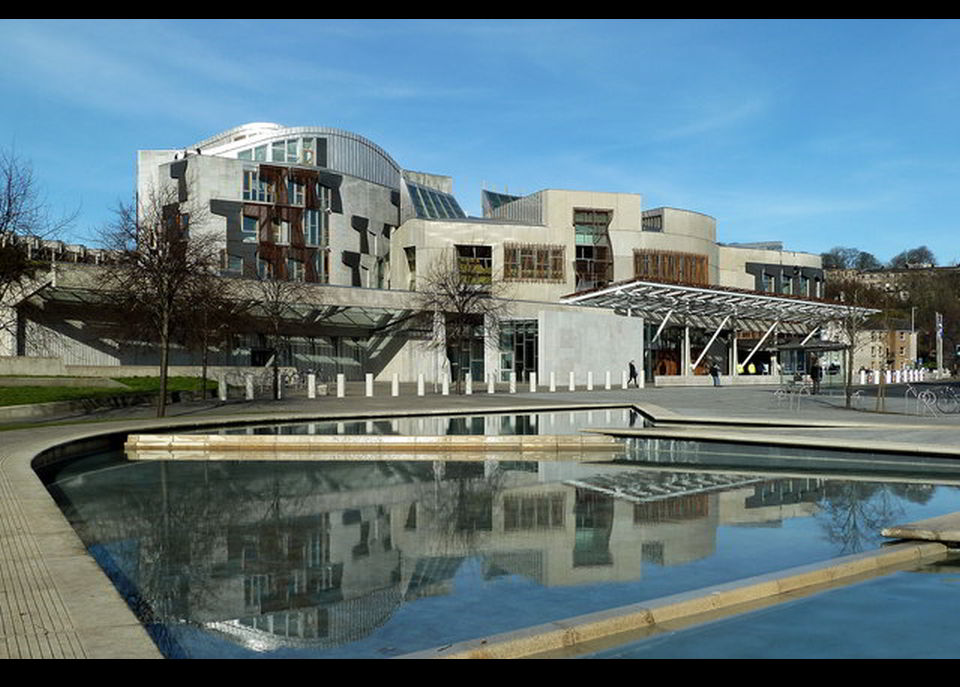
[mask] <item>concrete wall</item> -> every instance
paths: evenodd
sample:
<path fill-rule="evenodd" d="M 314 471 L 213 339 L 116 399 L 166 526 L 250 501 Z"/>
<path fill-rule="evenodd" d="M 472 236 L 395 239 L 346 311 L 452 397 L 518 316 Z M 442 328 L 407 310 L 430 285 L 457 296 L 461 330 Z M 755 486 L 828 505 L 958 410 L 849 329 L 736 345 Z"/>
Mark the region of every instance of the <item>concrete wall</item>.
<path fill-rule="evenodd" d="M 643 319 L 620 316 L 609 311 L 590 308 L 556 308 L 544 307 L 538 314 L 538 350 L 540 382 L 546 384 L 551 371 L 555 372 L 558 386 L 567 384 L 569 371 L 575 372 L 577 386 L 582 387 L 586 382 L 588 371 L 593 373 L 594 388 L 602 387 L 606 372 L 610 371 L 613 386 L 619 388 L 622 371 L 627 369 L 630 360 L 635 360 L 639 372 L 643 369 Z"/>
<path fill-rule="evenodd" d="M 435 263 L 445 255 L 452 256 L 455 245 L 484 245 L 492 247 L 493 271 L 495 278 L 502 276 L 504 261 L 504 243 L 553 244 L 565 246 L 565 280 L 561 282 L 505 281 L 499 295 L 509 298 L 555 302 L 560 296 L 574 292 L 575 285 L 573 266 L 574 253 L 572 228 L 568 236 L 540 226 L 492 222 L 446 221 L 416 219 L 407 221 L 391 237 L 391 287 L 405 289 L 410 276 L 405 253 L 407 246 L 416 248 L 416 270 L 419 278 L 428 274 Z"/>
<path fill-rule="evenodd" d="M 714 218 L 698 212 L 664 207 L 648 210 L 644 214 L 659 214 L 663 216 L 662 231 L 644 231 L 641 236 L 639 248 L 671 252 L 693 253 L 707 257 L 710 284 L 718 284 L 720 263 L 716 241 L 716 222 Z M 628 272 L 624 272 L 626 278 L 633 277 L 633 265 L 631 260 Z"/>
<path fill-rule="evenodd" d="M 782 266 L 791 268 L 796 267 L 818 270 L 822 268 L 822 260 L 819 255 L 794 251 L 774 250 L 720 245 L 718 249 L 719 268 L 718 285 L 752 290 L 757 289 L 756 277 L 747 272 L 747 263 L 757 263 Z"/>

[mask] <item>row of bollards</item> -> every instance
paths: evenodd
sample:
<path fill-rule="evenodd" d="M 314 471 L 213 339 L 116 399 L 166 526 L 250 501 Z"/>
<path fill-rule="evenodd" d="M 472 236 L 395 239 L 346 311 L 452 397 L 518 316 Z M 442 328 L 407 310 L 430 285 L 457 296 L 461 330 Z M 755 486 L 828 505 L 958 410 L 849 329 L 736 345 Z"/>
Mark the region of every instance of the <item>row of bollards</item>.
<path fill-rule="evenodd" d="M 861 370 L 859 373 L 860 385 L 863 386 L 868 384 L 879 385 L 882 374 L 885 384 L 892 384 L 919 382 L 925 381 L 927 369 L 898 369 L 896 370 Z"/>
<path fill-rule="evenodd" d="M 311 373 L 306 376 L 307 398 L 314 399 L 319 395 L 327 395 L 326 385 L 319 384 L 315 374 Z M 340 372 L 335 378 L 335 396 L 340 398 L 346 397 L 346 375 Z M 254 400 L 254 376 L 248 373 L 245 377 L 245 400 Z M 364 393 L 366 397 L 374 397 L 374 375 L 366 372 L 364 380 Z M 496 394 L 496 374 L 487 374 L 485 381 L 487 394 Z M 392 374 L 390 395 L 395 397 L 400 395 L 400 383 L 398 374 Z M 464 380 L 464 391 L 467 396 L 475 392 L 474 381 L 471 374 L 467 373 Z M 440 380 L 441 395 L 450 395 L 451 379 L 445 374 Z M 416 383 L 416 396 L 424 396 L 426 385 L 424 374 L 419 374 Z M 536 373 L 530 373 L 527 386 L 530 393 L 538 392 L 538 378 Z M 518 380 L 515 372 L 511 372 L 508 381 L 508 393 L 516 393 L 518 388 Z M 576 375 L 572 371 L 568 373 L 566 387 L 568 391 L 575 391 L 577 387 Z M 220 376 L 219 393 L 220 400 L 227 400 L 227 385 L 225 376 Z M 556 372 L 550 372 L 548 386 L 549 392 L 556 392 L 558 388 Z M 593 372 L 586 372 L 585 389 L 592 392 L 595 388 Z M 602 388 L 609 391 L 613 388 L 611 371 L 606 371 Z M 627 371 L 622 371 L 620 378 L 620 389 L 628 389 Z M 283 382 L 279 383 L 279 396 L 283 398 Z"/>

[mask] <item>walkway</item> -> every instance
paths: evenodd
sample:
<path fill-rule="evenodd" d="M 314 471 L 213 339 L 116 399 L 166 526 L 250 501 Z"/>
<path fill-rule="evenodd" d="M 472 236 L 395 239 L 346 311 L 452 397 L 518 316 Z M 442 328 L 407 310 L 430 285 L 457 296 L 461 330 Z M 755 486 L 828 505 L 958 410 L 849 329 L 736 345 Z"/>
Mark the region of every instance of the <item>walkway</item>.
<path fill-rule="evenodd" d="M 635 390 L 478 394 L 467 396 L 388 396 L 389 386 L 377 388 L 378 397 L 363 398 L 362 385 L 350 385 L 347 398 L 323 397 L 312 401 L 299 396 L 280 401 L 198 402 L 172 405 L 167 419 L 156 420 L 150 407 L 103 410 L 90 415 L 58 418 L 58 425 L 47 422 L 3 432 L 0 453 L 0 658 L 160 658 L 157 650 L 122 599 L 91 558 L 31 468 L 30 462 L 39 452 L 67 441 L 112 433 L 192 427 L 229 422 L 302 419 L 308 417 L 371 417 L 391 413 L 416 414 L 474 410 L 497 411 L 631 402 L 666 425 L 651 431 L 682 433 L 688 439 L 709 431 L 737 437 L 777 437 L 808 445 L 910 448 L 939 455 L 956 454 L 960 441 L 960 416 L 921 417 L 905 414 L 877 414 L 844 410 L 842 396 L 804 398 L 799 410 L 777 402 L 771 387 L 708 387 Z M 891 391 L 887 409 L 904 410 L 903 397 Z"/>

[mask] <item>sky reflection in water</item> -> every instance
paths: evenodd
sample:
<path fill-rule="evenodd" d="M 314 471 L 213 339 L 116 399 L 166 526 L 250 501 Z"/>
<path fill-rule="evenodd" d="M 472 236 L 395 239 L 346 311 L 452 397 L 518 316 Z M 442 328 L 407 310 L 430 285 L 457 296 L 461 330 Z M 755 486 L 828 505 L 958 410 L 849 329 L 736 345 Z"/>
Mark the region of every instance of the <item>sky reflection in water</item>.
<path fill-rule="evenodd" d="M 876 547 L 881 527 L 960 510 L 960 494 L 955 486 L 745 473 L 702 468 L 705 448 L 638 442 L 630 450 L 634 463 L 393 461 L 359 462 L 128 462 L 119 460 L 88 473 L 80 463 L 63 471 L 50 488 L 83 539 L 169 657 L 387 657 L 755 575 Z M 494 420 L 445 419 L 448 432 L 559 433 L 546 416 L 499 416 Z M 564 432 L 604 423 L 602 415 L 563 419 Z M 630 418 L 616 409 L 609 423 L 624 426 Z M 334 431 L 360 433 L 370 429 L 366 422 Z"/>

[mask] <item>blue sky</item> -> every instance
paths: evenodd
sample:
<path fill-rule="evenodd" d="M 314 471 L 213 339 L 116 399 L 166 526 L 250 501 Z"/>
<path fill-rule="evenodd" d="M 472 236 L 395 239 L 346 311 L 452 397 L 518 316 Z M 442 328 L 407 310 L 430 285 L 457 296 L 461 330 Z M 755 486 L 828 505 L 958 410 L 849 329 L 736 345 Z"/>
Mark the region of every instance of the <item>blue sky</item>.
<path fill-rule="evenodd" d="M 29 159 L 53 210 L 82 209 L 69 240 L 92 243 L 114 205 L 133 196 L 136 149 L 184 147 L 231 127 L 254 121 L 338 127 L 359 133 L 382 146 L 402 167 L 452 176 L 456 195 L 468 214 L 480 215 L 480 192 L 483 187 L 515 193 L 557 188 L 641 193 L 646 207 L 673 206 L 715 216 L 719 242 L 782 240 L 786 249 L 819 253 L 839 245 L 867 250 L 883 261 L 906 249 L 927 244 L 943 265 L 960 260 L 956 207 L 960 167 L 960 22 L 949 20 L 639 20 L 600 21 L 392 20 L 230 21 L 0 20 L 0 144 Z"/>

